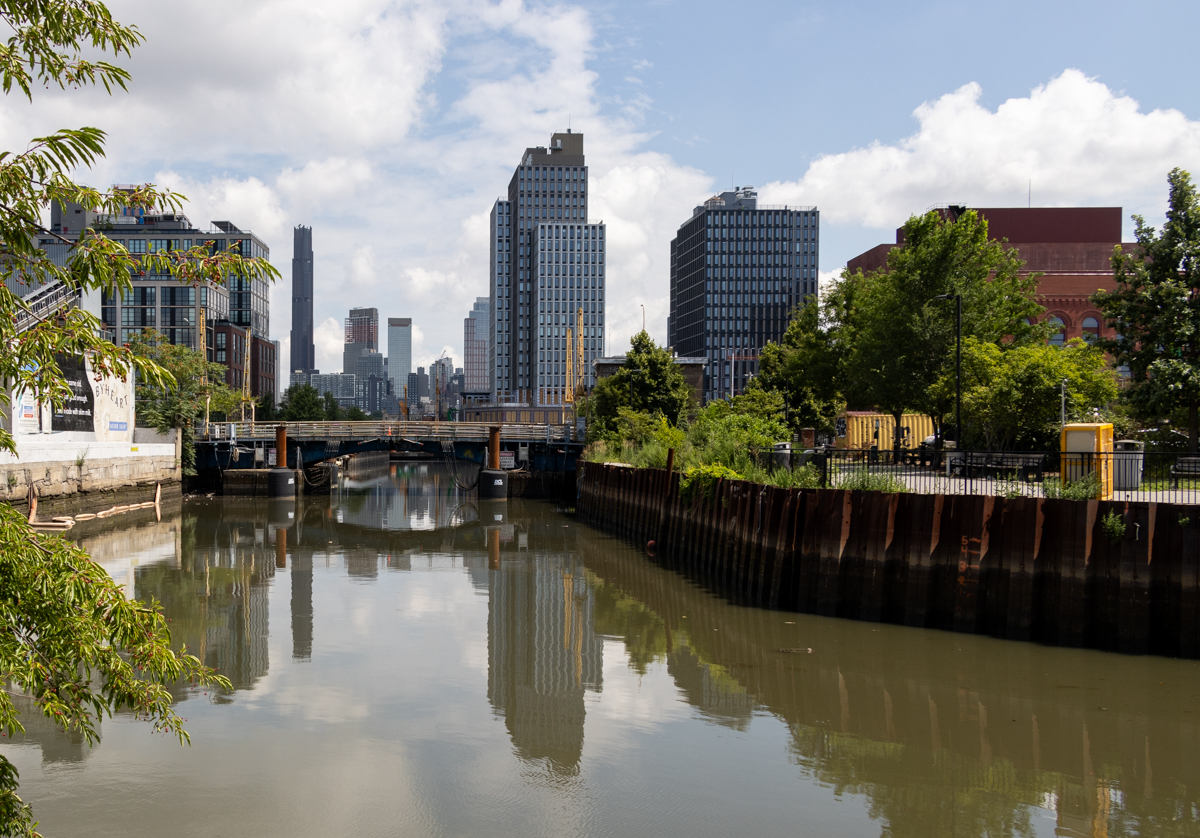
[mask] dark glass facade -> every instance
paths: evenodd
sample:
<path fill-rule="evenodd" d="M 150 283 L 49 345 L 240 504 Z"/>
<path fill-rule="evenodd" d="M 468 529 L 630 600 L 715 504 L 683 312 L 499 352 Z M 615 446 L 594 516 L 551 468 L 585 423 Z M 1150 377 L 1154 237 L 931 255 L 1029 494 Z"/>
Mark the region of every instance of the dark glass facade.
<path fill-rule="evenodd" d="M 786 330 L 792 309 L 818 293 L 819 215 L 815 208 L 758 208 L 752 192 L 746 191 L 717 196 L 698 209 L 671 242 L 671 295 L 668 341 L 678 355 L 708 359 L 703 391 L 705 401 L 740 394 L 758 368 L 759 351 L 769 341 L 779 342 Z"/>

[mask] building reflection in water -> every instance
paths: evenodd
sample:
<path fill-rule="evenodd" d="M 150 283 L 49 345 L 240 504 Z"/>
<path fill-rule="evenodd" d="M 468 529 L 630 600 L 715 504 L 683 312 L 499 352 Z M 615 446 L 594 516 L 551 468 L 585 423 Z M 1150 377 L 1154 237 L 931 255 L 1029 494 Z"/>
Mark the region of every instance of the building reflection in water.
<path fill-rule="evenodd" d="M 415 527 L 400 540 L 363 511 L 348 516 L 349 499 L 299 506 L 288 537 L 293 657 L 306 660 L 313 649 L 313 555 L 344 552 L 347 574 L 357 581 L 376 581 L 381 568 L 407 570 L 412 556 L 459 555 L 478 591 L 488 596 L 488 701 L 505 726 L 517 758 L 553 782 L 578 782 L 584 742 L 587 693 L 602 688 L 603 638 L 619 638 L 631 669 L 643 674 L 662 664 L 685 700 L 712 723 L 743 731 L 757 714 L 769 713 L 786 726 L 790 756 L 800 772 L 827 787 L 862 796 L 884 834 L 893 837 L 1045 835 L 1035 818 L 1046 818 L 1057 837 L 1200 835 L 1200 798 L 1188 781 L 1200 775 L 1200 719 L 1187 662 L 1109 655 L 731 606 L 636 552 L 539 506 L 511 501 L 498 522 L 490 509 L 478 521 L 454 491 L 421 492 L 415 487 L 378 496 L 389 521 L 472 522 L 435 532 Z M 183 642 L 245 690 L 267 672 L 267 589 L 277 568 L 265 508 L 213 504 L 198 513 L 127 533 L 128 543 L 88 541 L 93 552 L 116 561 L 123 553 L 145 557 L 134 567 L 137 597 L 163 601 L 176 643 Z M 80 741 L 32 726 L 26 740 L 40 744 L 46 760 L 77 760 L 87 754 Z M 497 548 L 497 561 L 489 568 L 489 544 Z"/>
<path fill-rule="evenodd" d="M 768 711 L 788 726 L 794 762 L 824 786 L 864 796 L 884 835 L 902 838 L 933 836 L 1030 836 L 1045 832 L 1033 823 L 1035 816 L 1054 821 L 1054 835 L 1066 838 L 1200 834 L 1200 799 L 1183 780 L 1200 776 L 1200 710 L 1187 690 L 1168 689 L 1170 674 L 1193 679 L 1190 663 L 1077 651 L 732 606 L 614 541 L 586 534 L 578 542 L 596 604 L 596 630 L 623 639 L 631 666 L 640 671 L 661 660 L 689 702 L 716 723 L 744 727 L 754 711 Z"/>
<path fill-rule="evenodd" d="M 352 524 L 379 530 L 410 531 L 429 531 L 457 525 L 456 511 L 470 494 L 457 488 L 448 470 L 440 464 L 412 463 L 399 463 L 370 470 L 356 470 L 356 479 L 342 479 L 333 497 L 334 513 L 339 523 Z"/>
<path fill-rule="evenodd" d="M 222 511 L 206 510 L 204 514 L 184 514 L 180 524 L 181 536 L 188 549 L 184 549 L 179 562 L 139 566 L 136 572 L 136 596 L 140 600 L 158 599 L 169 619 L 173 645 L 186 644 L 192 653 L 230 679 L 236 691 L 250 688 L 269 671 L 268 608 L 269 585 L 275 574 L 275 556 L 264 514 L 258 521 L 242 510 L 214 505 Z"/>
<path fill-rule="evenodd" d="M 585 691 L 599 692 L 602 686 L 603 642 L 595 627 L 596 601 L 577 556 L 571 549 L 551 549 L 544 537 L 539 549 L 537 532 L 530 534 L 527 522 L 485 527 L 495 531 L 503 549 L 499 568 L 486 569 L 473 564 L 469 570 L 477 587 L 488 591 L 488 699 L 497 715 L 502 716 L 519 759 L 561 777 L 577 776 L 584 741 Z"/>

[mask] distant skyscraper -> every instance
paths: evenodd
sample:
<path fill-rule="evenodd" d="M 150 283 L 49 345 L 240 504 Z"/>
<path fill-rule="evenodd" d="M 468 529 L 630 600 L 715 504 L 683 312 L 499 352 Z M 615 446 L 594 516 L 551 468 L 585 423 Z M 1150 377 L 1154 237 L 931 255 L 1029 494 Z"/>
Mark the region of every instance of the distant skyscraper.
<path fill-rule="evenodd" d="M 769 341 L 780 341 L 787 327 L 791 309 L 816 294 L 819 259 L 819 214 L 816 207 L 757 207 L 757 194 L 751 186 L 713 196 L 694 209 L 692 217 L 681 226 L 671 244 L 670 307 L 668 342 L 679 356 L 708 358 L 703 391 L 705 401 L 740 394 L 758 369 L 759 350 Z"/>
<path fill-rule="evenodd" d="M 583 149 L 583 135 L 569 132 L 552 134 L 550 147 L 527 148 L 510 181 L 507 198 L 496 201 L 491 214 L 489 377 L 493 398 L 498 401 L 516 400 L 547 405 L 561 405 L 570 383 L 566 380 L 567 328 L 576 331 L 581 313 L 584 351 L 583 373 L 585 387 L 593 383 L 592 361 L 604 352 L 605 225 L 587 223 L 588 174 Z"/>
<path fill-rule="evenodd" d="M 489 392 L 488 365 L 488 342 L 490 305 L 488 297 L 478 297 L 469 315 L 464 321 L 464 388 L 466 392 L 477 393 Z"/>
<path fill-rule="evenodd" d="M 310 373 L 315 370 L 313 330 L 313 260 L 311 227 L 297 226 L 294 230 L 294 254 L 292 262 L 292 324 L 290 336 L 291 366 L 288 373 L 299 371 Z"/>
<path fill-rule="evenodd" d="M 345 321 L 345 340 L 343 358 L 343 374 L 356 374 L 357 359 L 365 352 L 378 352 L 378 310 L 374 308 L 355 308 L 350 310 L 349 315 Z"/>
<path fill-rule="evenodd" d="M 387 318 L 387 375 L 392 387 L 393 394 L 399 398 L 403 398 L 403 388 L 407 385 L 408 376 L 412 371 L 412 318 Z"/>

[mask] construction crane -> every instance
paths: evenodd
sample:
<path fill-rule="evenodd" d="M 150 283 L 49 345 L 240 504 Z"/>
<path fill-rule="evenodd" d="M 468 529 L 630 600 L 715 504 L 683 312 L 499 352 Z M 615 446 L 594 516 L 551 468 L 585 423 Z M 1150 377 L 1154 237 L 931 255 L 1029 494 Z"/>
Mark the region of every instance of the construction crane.
<path fill-rule="evenodd" d="M 566 359 L 566 391 L 564 395 L 564 403 L 574 404 L 583 393 L 584 369 L 583 311 L 580 307 L 577 312 L 575 329 L 567 328 L 566 339 L 567 348 Z"/>
<path fill-rule="evenodd" d="M 255 422 L 255 404 L 251 392 L 251 382 L 252 360 L 253 340 L 248 330 L 247 332 L 248 341 L 242 354 L 243 364 L 241 405 L 242 421 L 246 422 L 246 407 L 248 402 L 250 406 L 250 421 Z"/>
<path fill-rule="evenodd" d="M 199 340 L 199 349 L 202 361 L 202 387 L 206 394 L 205 405 L 205 413 L 203 434 L 206 439 L 209 434 L 209 420 L 211 396 L 208 392 L 208 365 L 205 316 L 204 304 L 202 300 L 202 289 L 196 287 L 197 295 L 197 305 Z"/>

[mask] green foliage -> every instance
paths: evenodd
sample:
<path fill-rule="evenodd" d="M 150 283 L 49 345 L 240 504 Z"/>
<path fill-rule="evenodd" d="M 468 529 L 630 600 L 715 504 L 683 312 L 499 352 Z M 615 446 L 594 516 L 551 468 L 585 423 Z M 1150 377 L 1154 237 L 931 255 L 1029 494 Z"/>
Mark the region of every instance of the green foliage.
<path fill-rule="evenodd" d="M 680 483 L 680 498 L 686 502 L 690 502 L 699 491 L 708 501 L 713 498 L 718 480 L 739 480 L 744 479 L 742 475 L 721 464 L 709 464 L 690 468 L 683 472 Z"/>
<path fill-rule="evenodd" d="M 134 357 L 150 361 L 170 374 L 160 382 L 138 380 L 136 387 L 136 414 L 139 425 L 153 427 L 162 432 L 174 428 L 181 432 L 182 469 L 185 475 L 195 475 L 194 426 L 204 416 L 207 408 L 211 414 L 226 414 L 234 410 L 240 402 L 240 394 L 224 386 L 226 369 L 223 365 L 205 361 L 201 353 L 186 346 L 170 344 L 163 335 L 153 330 L 145 330 L 128 342 L 127 346 Z"/>
<path fill-rule="evenodd" d="M 1043 485 L 1043 493 L 1046 498 L 1073 500 L 1091 500 L 1099 497 L 1101 488 L 1098 475 L 1094 472 L 1090 472 L 1075 480 L 1065 481 L 1061 478 L 1051 477 L 1046 478 Z"/>
<path fill-rule="evenodd" d="M 1099 291 L 1091 298 L 1119 336 L 1099 342 L 1100 347 L 1113 354 L 1116 364 L 1129 366 L 1131 382 L 1128 398 L 1142 416 L 1163 418 L 1182 408 L 1187 412 L 1189 450 L 1195 452 L 1200 444 L 1200 257 L 1200 199 L 1188 172 L 1176 167 L 1168 176 L 1169 190 L 1167 220 L 1160 234 L 1135 214 L 1137 246 L 1128 253 L 1116 248 L 1112 260 L 1117 289 L 1110 293 Z"/>
<path fill-rule="evenodd" d="M 764 346 L 754 386 L 784 394 L 791 426 L 829 430 L 844 407 L 880 410 L 898 418 L 907 412 L 928 413 L 940 428 L 953 410 L 954 398 L 936 385 L 947 375 L 953 376 L 956 333 L 955 295 L 962 295 L 962 334 L 983 343 L 1022 347 L 1045 339 L 1047 326 L 1031 325 L 1044 311 L 1036 301 L 1038 274 L 1021 275 L 1023 265 L 1016 252 L 989 238 L 987 222 L 973 211 L 959 211 L 952 217 L 935 211 L 910 218 L 903 228 L 904 245 L 889 252 L 887 268 L 868 274 L 846 271 L 822 296 L 821 303 L 810 303 L 796 312 L 781 344 Z"/>
<path fill-rule="evenodd" d="M 1101 527 L 1107 539 L 1114 544 L 1118 543 L 1124 538 L 1126 531 L 1126 525 L 1122 516 L 1114 510 L 1110 512 L 1101 518 Z"/>
<path fill-rule="evenodd" d="M 1118 392 L 1116 374 L 1109 366 L 1102 351 L 1077 338 L 1060 349 L 1041 342 L 1015 345 L 986 342 L 970 337 L 964 339 L 962 391 L 964 422 L 968 430 L 965 446 L 993 450 L 1052 450 L 1057 447 L 1061 410 L 1061 381 L 1067 380 L 1068 417 L 1091 416 L 1093 408 L 1103 408 L 1115 400 Z M 951 366 L 930 389 L 934 399 L 952 401 L 955 393 L 955 371 Z"/>
<path fill-rule="evenodd" d="M 173 651 L 167 625 L 156 603 L 145 604 L 127 599 L 114 580 L 81 549 L 57 536 L 37 536 L 15 510 L 0 504 L 0 579 L 0 611 L 5 629 L 0 635 L 0 667 L 9 686 L 31 697 L 41 713 L 64 729 L 82 735 L 89 744 L 97 742 L 100 718 L 120 710 L 131 710 L 135 717 L 150 722 L 156 731 L 171 733 L 182 743 L 189 741 L 180 717 L 175 714 L 167 685 L 179 681 L 230 688 L 230 684 L 184 650 Z M 0 814 L 8 819 L 0 823 L 0 834 L 30 835 L 34 826 L 15 792 L 16 771 L 0 756 Z M 11 693 L 0 690 L 0 731 L 10 736 L 23 730 Z"/>
<path fill-rule="evenodd" d="M 335 421 L 343 418 L 342 410 L 336 399 L 331 392 L 327 391 L 322 395 L 323 413 L 323 418 L 328 421 Z"/>
<path fill-rule="evenodd" d="M 672 426 L 678 426 L 693 403 L 693 394 L 669 351 L 656 345 L 644 330 L 631 339 L 631 349 L 624 364 L 612 375 L 599 381 L 581 409 L 588 417 L 590 439 L 615 438 L 618 434 L 617 427 L 622 408 L 650 416 L 663 415 Z"/>
<path fill-rule="evenodd" d="M 962 295 L 962 334 L 984 343 L 1021 345 L 1044 338 L 1045 328 L 1026 325 L 1044 312 L 1035 299 L 1039 274 L 1020 275 L 1023 264 L 1015 251 L 989 239 L 987 222 L 973 211 L 965 211 L 953 221 L 936 212 L 910 218 L 903 228 L 904 245 L 889 252 L 887 269 L 861 278 L 848 325 L 851 342 L 844 367 L 848 400 L 853 406 L 875 407 L 898 418 L 907 411 L 929 414 L 940 426 L 952 411 L 954 401 L 933 385 L 946 375 L 953 375 L 956 341 L 956 302 L 934 299 L 941 295 Z"/>
<path fill-rule="evenodd" d="M 0 352 L 1 402 L 7 405 L 12 388 L 31 393 L 41 402 L 61 406 L 71 391 L 57 359 L 86 357 L 95 375 L 125 377 L 134 372 L 157 425 L 170 425 L 188 412 L 182 393 L 192 384 L 180 381 L 152 355 L 106 341 L 101 320 L 80 306 L 43 318 L 10 288 L 21 282 L 34 288 L 57 283 L 74 292 L 119 294 L 132 287 L 135 274 L 170 274 L 194 288 L 235 275 L 251 280 L 276 278 L 279 273 L 264 260 L 244 258 L 236 251 L 211 252 L 202 240 L 190 249 L 135 255 L 97 229 L 84 230 L 77 241 L 43 227 L 53 205 L 77 204 L 91 212 L 113 217 L 126 209 L 165 212 L 181 209 L 183 197 L 148 185 L 103 192 L 73 182 L 74 169 L 93 167 L 104 155 L 104 131 L 89 127 L 63 130 L 32 140 L 21 152 L 0 152 Z M 0 632 L 0 666 L 11 688 L 28 693 L 50 721 L 93 742 L 100 716 L 123 708 L 186 741 L 180 719 L 172 712 L 165 684 L 180 678 L 229 687 L 190 655 L 174 651 L 158 608 L 127 600 L 104 571 L 77 548 L 58 538 L 40 538 L 14 510 L 0 506 L 0 602 L 4 628 Z M 94 57 L 126 54 L 143 39 L 136 29 L 118 24 L 98 0 L 0 0 L 0 14 L 10 33 L 0 48 L 0 77 L 6 95 L 16 89 L 30 100 L 35 86 L 69 90 L 98 83 L 108 90 L 126 85 L 127 71 Z M 7 759 L 0 755 L 0 835 L 36 835 L 29 808 L 16 796 L 17 773 Z M 0 692 L 0 728 L 10 733 L 21 729 L 10 693 Z M 60 265 L 38 243 L 47 239 L 71 246 Z M 16 452 L 11 432 L 0 428 L 0 449 Z"/>
<path fill-rule="evenodd" d="M 891 474 L 870 472 L 866 468 L 850 470 L 837 476 L 832 482 L 834 488 L 849 490 L 878 491 L 896 493 L 908 492 L 908 487 L 899 478 Z"/>
<path fill-rule="evenodd" d="M 346 409 L 344 418 L 349 421 L 363 421 L 369 418 L 368 416 L 362 409 L 355 405 Z"/>
<path fill-rule="evenodd" d="M 285 421 L 320 421 L 325 419 L 325 406 L 318 391 L 309 384 L 293 384 L 285 391 L 277 412 L 279 418 Z"/>
<path fill-rule="evenodd" d="M 748 394 L 760 390 L 781 394 L 789 427 L 793 430 L 809 427 L 822 431 L 832 431 L 836 417 L 845 410 L 845 401 L 842 395 L 839 369 L 845 349 L 838 340 L 838 325 L 842 320 L 845 287 L 838 287 L 823 297 L 821 303 L 810 302 L 795 313 L 780 344 L 770 342 L 760 350 L 759 373 L 750 382 Z"/>

